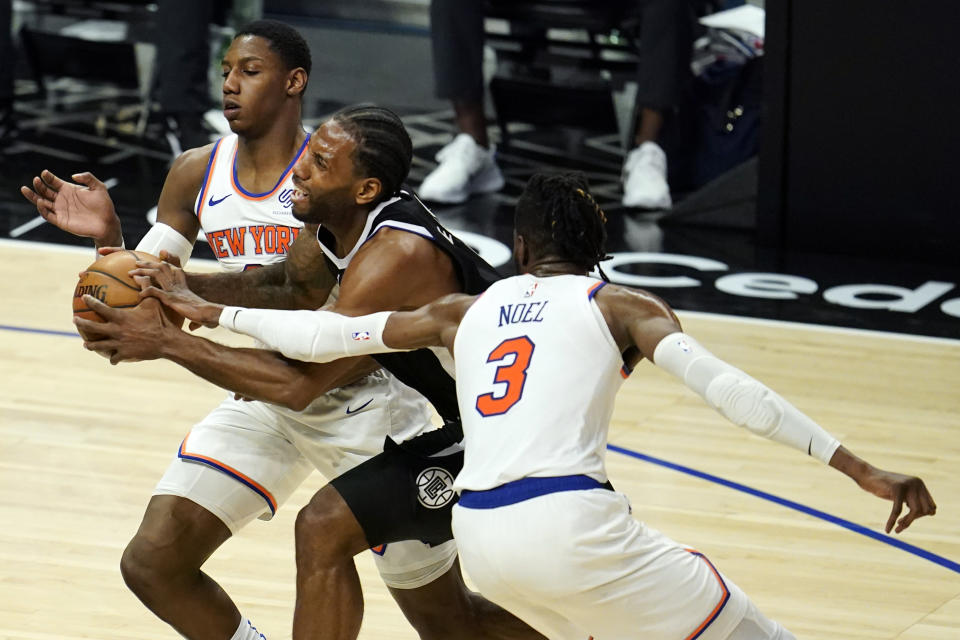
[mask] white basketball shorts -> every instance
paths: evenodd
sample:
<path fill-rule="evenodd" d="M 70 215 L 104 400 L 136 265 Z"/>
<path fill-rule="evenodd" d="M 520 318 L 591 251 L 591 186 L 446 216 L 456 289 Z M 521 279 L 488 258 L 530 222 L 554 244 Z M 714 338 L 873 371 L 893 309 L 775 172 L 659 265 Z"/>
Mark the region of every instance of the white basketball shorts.
<path fill-rule="evenodd" d="M 429 407 L 423 397 L 380 370 L 355 383 L 321 396 L 301 413 L 263 402 L 235 400 L 232 394 L 188 432 L 155 489 L 153 495 L 174 495 L 187 498 L 219 517 L 234 534 L 256 518 L 268 520 L 315 468 L 329 480 L 381 452 L 387 435 L 402 441 L 431 427 Z M 374 557 L 385 583 L 396 588 L 413 588 L 428 583 L 449 569 L 457 553 L 453 544 L 430 547 L 416 540 L 389 544 L 383 554 Z"/>
<path fill-rule="evenodd" d="M 731 637 L 755 640 L 793 637 L 780 634 L 782 627 L 765 619 L 737 586 L 724 576 L 701 554 L 679 544 L 631 517 L 626 496 L 603 488 L 556 492 L 493 508 L 468 508 L 457 504 L 453 509 L 453 528 L 463 566 L 485 597 L 507 609 L 550 638 L 583 640 L 591 635 L 602 640 L 648 638 L 652 640 L 725 640 Z M 749 611 L 755 632 L 732 636 Z"/>

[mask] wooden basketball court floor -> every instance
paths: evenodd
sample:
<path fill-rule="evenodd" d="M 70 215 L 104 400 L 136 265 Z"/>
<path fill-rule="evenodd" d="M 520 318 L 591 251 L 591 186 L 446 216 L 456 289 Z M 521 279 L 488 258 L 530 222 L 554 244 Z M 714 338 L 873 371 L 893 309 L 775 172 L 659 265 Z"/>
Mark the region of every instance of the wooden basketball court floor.
<path fill-rule="evenodd" d="M 730 425 L 688 390 L 648 363 L 640 365 L 619 395 L 610 437 L 609 470 L 614 485 L 631 497 L 635 516 L 705 553 L 768 613 L 802 638 L 960 639 L 960 352 L 960 342 L 682 313 L 686 330 L 726 360 L 752 373 L 819 421 L 854 451 L 879 466 L 924 477 L 940 509 L 935 517 L 921 519 L 895 539 L 914 547 L 896 548 L 881 533 L 890 504 L 866 494 L 840 474 L 795 451 L 754 437 Z M 136 528 L 148 496 L 187 430 L 223 397 L 224 392 L 165 361 L 114 366 L 84 349 L 73 332 L 69 307 L 76 274 L 92 260 L 92 252 L 3 241 L 0 256 L 7 271 L 0 284 L 0 564 L 0 638 L 22 640 L 175 638 L 175 633 L 148 613 L 123 585 L 118 567 L 121 550 Z M 271 639 L 289 637 L 294 587 L 292 528 L 295 513 L 324 480 L 315 475 L 270 522 L 256 522 L 228 543 L 208 562 L 207 571 L 225 586 L 245 614 Z M 367 600 L 362 639 L 416 638 L 380 582 L 368 553 L 357 559 Z"/>

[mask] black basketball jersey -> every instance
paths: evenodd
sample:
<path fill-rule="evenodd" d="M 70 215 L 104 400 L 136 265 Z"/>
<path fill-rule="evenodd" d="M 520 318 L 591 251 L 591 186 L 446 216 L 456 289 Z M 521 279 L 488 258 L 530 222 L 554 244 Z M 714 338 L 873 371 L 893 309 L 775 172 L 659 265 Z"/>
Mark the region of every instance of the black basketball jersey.
<path fill-rule="evenodd" d="M 360 247 L 384 227 L 401 230 L 419 235 L 431 241 L 451 259 L 463 293 L 474 295 L 481 293 L 493 282 L 503 277 L 472 249 L 443 227 L 428 208 L 416 196 L 402 191 L 399 196 L 386 201 L 371 211 L 359 240 L 351 251 L 342 259 L 334 254 L 335 240 L 332 234 L 321 225 L 317 235 L 320 245 L 328 259 L 337 270 L 339 279 Z M 420 349 L 414 351 L 376 355 L 375 359 L 399 380 L 418 391 L 428 399 L 445 422 L 444 429 L 426 434 L 436 445 L 427 448 L 438 451 L 462 439 L 452 362 L 446 350 Z M 440 359 L 448 361 L 447 368 Z"/>

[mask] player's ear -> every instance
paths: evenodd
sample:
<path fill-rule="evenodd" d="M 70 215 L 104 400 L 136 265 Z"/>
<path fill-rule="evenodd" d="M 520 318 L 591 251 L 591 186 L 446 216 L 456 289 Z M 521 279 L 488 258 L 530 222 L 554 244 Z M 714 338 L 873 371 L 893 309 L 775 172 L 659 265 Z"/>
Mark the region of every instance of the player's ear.
<path fill-rule="evenodd" d="M 381 181 L 377 178 L 373 177 L 369 177 L 360 181 L 355 197 L 358 205 L 365 205 L 373 203 L 379 198 L 382 193 L 383 189 Z"/>
<path fill-rule="evenodd" d="M 306 71 L 302 68 L 299 67 L 289 72 L 287 82 L 287 94 L 290 96 L 302 96 L 305 91 L 308 79 Z"/>
<path fill-rule="evenodd" d="M 513 250 L 515 266 L 519 273 L 524 273 L 530 262 L 530 256 L 529 247 L 525 239 L 522 235 L 515 233 L 514 236 L 514 252 Z"/>

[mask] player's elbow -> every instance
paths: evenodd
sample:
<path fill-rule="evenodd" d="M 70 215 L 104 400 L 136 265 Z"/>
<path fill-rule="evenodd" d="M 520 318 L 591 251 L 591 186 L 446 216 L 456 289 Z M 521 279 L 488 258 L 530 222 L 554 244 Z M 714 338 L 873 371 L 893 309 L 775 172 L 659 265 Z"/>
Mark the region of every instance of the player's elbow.
<path fill-rule="evenodd" d="M 304 410 L 318 397 L 324 393 L 327 389 L 318 387 L 315 380 L 311 380 L 307 375 L 297 375 L 290 380 L 288 384 L 285 384 L 276 401 L 279 404 L 287 408 L 298 412 Z"/>
<path fill-rule="evenodd" d="M 277 403 L 291 410 L 299 412 L 304 411 L 311 403 L 315 399 L 316 395 L 301 388 L 288 388 L 282 393 L 280 398 L 278 398 Z"/>

